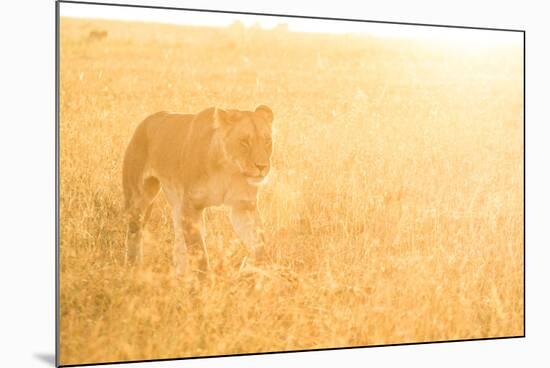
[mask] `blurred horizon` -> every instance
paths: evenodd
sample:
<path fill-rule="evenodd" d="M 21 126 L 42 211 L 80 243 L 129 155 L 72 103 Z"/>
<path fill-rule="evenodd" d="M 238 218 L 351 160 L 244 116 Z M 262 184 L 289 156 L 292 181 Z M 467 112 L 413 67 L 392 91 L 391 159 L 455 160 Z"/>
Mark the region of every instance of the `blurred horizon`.
<path fill-rule="evenodd" d="M 380 38 L 417 39 L 458 43 L 467 46 L 498 46 L 504 44 L 518 44 L 523 42 L 523 34 L 516 31 L 507 31 L 455 28 L 460 26 L 417 25 L 393 23 L 383 23 L 374 20 L 354 21 L 302 18 L 292 18 L 283 16 L 261 15 L 251 15 L 228 13 L 216 13 L 223 10 L 201 10 L 183 9 L 176 11 L 170 9 L 148 8 L 137 8 L 129 6 L 110 6 L 95 4 L 84 4 L 62 3 L 60 10 L 61 17 L 131 21 L 180 25 L 217 27 L 221 28 L 238 25 L 248 29 L 277 30 L 283 29 L 292 32 L 340 34 L 349 34 L 375 37 Z"/>

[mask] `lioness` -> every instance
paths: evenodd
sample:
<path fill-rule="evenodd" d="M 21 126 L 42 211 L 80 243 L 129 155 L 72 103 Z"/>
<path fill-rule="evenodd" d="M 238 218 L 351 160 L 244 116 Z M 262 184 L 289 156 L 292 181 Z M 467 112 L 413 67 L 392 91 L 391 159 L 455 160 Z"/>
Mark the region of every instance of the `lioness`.
<path fill-rule="evenodd" d="M 151 210 L 152 204 L 161 188 L 171 206 L 175 236 L 173 252 L 173 263 L 177 274 L 183 274 L 188 264 L 187 247 L 195 247 L 203 249 L 201 268 L 203 272 L 208 266 L 208 257 L 203 238 L 203 211 L 206 207 L 224 205 L 231 206 L 231 218 L 234 229 L 249 249 L 251 262 L 263 251 L 263 239 L 257 207 L 257 196 L 258 186 L 264 183 L 271 167 L 273 113 L 269 107 L 262 105 L 252 111 L 224 110 L 217 108 L 209 108 L 195 115 L 159 112 L 148 117 L 137 127 L 126 151 L 123 164 L 123 187 L 126 209 L 129 216 L 126 261 L 131 264 L 142 261 L 142 232 Z"/>

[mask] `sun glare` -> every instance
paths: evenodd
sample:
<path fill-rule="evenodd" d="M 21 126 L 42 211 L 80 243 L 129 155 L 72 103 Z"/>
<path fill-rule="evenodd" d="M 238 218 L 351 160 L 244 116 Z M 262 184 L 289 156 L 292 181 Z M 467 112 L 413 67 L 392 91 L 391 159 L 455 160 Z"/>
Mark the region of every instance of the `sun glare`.
<path fill-rule="evenodd" d="M 61 10 L 61 16 L 83 18 L 95 18 L 175 24 L 218 27 L 225 27 L 237 22 L 246 27 L 257 27 L 268 30 L 283 26 L 290 31 L 301 32 L 347 34 L 365 35 L 373 37 L 424 40 L 438 42 L 449 42 L 471 46 L 498 46 L 504 44 L 520 44 L 522 40 L 522 34 L 518 32 L 441 27 L 366 22 L 348 22 L 299 18 L 289 18 L 270 16 L 259 16 L 236 14 L 213 13 L 142 8 L 112 7 L 66 3 Z"/>

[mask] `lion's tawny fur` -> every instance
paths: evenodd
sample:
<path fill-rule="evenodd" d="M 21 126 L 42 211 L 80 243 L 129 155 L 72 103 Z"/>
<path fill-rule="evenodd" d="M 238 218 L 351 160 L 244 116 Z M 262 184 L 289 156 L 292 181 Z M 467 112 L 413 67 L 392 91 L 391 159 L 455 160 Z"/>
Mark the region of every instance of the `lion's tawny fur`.
<path fill-rule="evenodd" d="M 176 271 L 181 274 L 187 267 L 187 247 L 201 248 L 206 253 L 202 232 L 202 217 L 203 209 L 210 206 L 226 205 L 232 208 L 232 222 L 237 233 L 250 248 L 252 258 L 262 246 L 262 239 L 257 206 L 258 185 L 264 181 L 270 169 L 271 144 L 273 114 L 267 106 L 261 105 L 253 111 L 227 110 L 208 108 L 195 115 L 161 112 L 151 115 L 138 125 L 125 153 L 123 164 L 123 188 L 128 219 L 127 248 L 127 262 L 132 264 L 142 260 L 142 232 L 151 210 L 151 205 L 162 188 L 172 208 L 175 236 L 173 259 Z M 202 268 L 207 268 L 208 259 L 206 255 L 203 260 Z"/>

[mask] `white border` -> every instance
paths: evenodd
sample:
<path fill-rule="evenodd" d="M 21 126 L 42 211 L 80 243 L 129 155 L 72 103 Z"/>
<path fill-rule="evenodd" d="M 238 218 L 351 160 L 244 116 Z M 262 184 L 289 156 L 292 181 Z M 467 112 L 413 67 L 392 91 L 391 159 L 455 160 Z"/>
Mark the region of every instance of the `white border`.
<path fill-rule="evenodd" d="M 446 367 L 483 366 L 515 367 L 547 361 L 546 351 L 550 334 L 548 289 L 550 249 L 548 226 L 550 175 L 548 160 L 550 156 L 548 107 L 550 82 L 548 68 L 550 57 L 547 36 L 550 32 L 543 2 L 465 1 L 452 3 L 437 1 L 379 1 L 370 3 L 345 0 L 326 2 L 300 2 L 283 0 L 264 2 L 234 0 L 229 3 L 222 1 L 167 1 L 155 0 L 154 5 L 276 13 L 298 14 L 333 17 L 522 29 L 527 31 L 527 338 L 523 339 L 359 349 L 351 350 L 194 360 L 126 365 L 130 367 L 212 367 L 235 366 L 244 367 L 311 366 L 399 366 Z M 54 57 L 54 3 L 48 0 L 12 1 L 2 6 L 0 32 L 2 51 L 1 63 L 2 117 L 0 135 L 0 165 L 2 172 L 0 191 L 4 196 L 0 208 L 2 229 L 0 266 L 2 291 L 0 318 L 2 349 L 1 362 L 3 366 L 27 367 L 48 366 L 43 358 L 54 351 L 54 272 L 54 177 L 53 173 L 54 153 L 53 133 L 54 121 Z M 153 0 L 132 2 L 151 4 Z"/>

